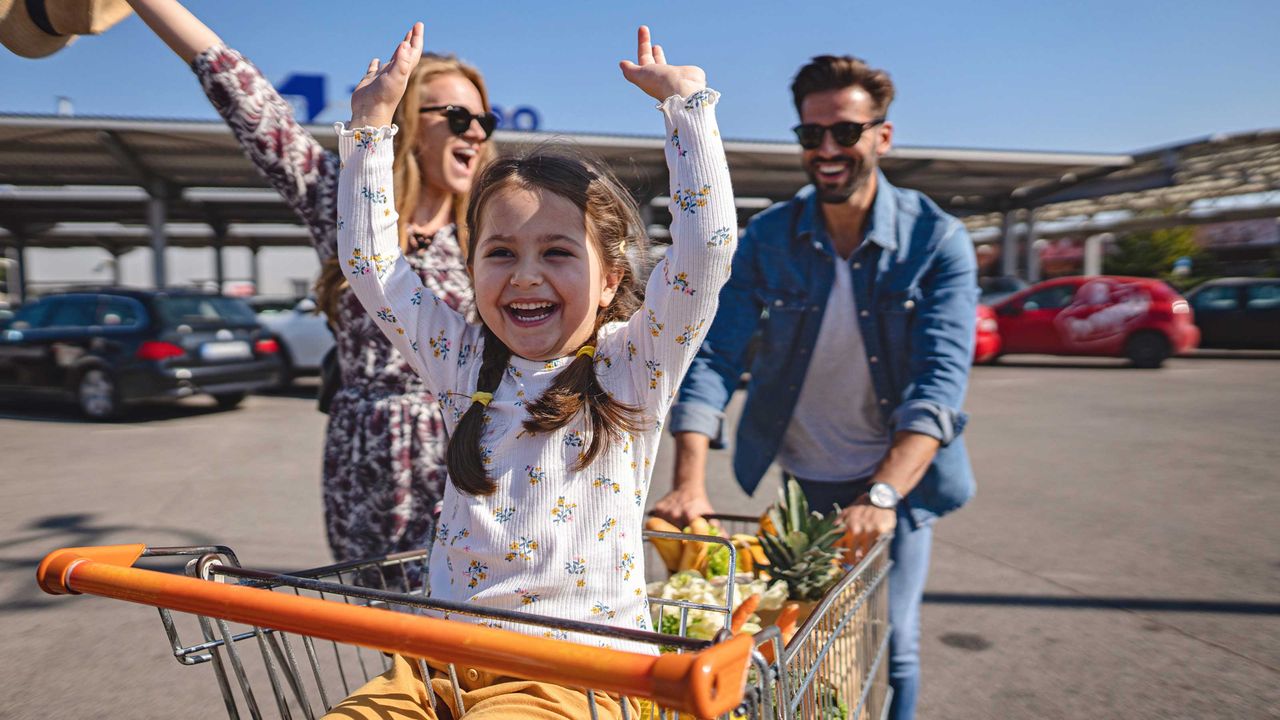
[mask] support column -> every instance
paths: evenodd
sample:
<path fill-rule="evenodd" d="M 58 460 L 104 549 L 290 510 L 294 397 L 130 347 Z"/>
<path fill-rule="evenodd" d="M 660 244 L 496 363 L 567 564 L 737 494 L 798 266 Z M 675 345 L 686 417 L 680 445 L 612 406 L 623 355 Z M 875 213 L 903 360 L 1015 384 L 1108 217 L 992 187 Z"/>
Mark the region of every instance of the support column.
<path fill-rule="evenodd" d="M 210 223 L 214 236 L 213 242 L 214 264 L 214 276 L 218 294 L 222 294 L 225 287 L 224 248 L 227 234 L 227 227 L 225 223 Z"/>
<path fill-rule="evenodd" d="M 638 203 L 640 215 L 646 234 L 648 230 L 648 226 L 652 224 L 654 220 L 654 214 L 651 202 L 652 198 L 645 198 L 643 202 Z"/>
<path fill-rule="evenodd" d="M 10 292 L 16 285 L 18 305 L 24 305 L 28 302 L 26 260 L 26 237 L 19 232 L 14 234 L 15 242 L 15 248 L 14 252 L 15 260 L 13 265 L 14 277 L 10 279 Z"/>
<path fill-rule="evenodd" d="M 1103 260 L 1105 245 L 1112 237 L 1109 233 L 1102 233 L 1089 236 L 1085 241 L 1083 252 L 1083 276 L 1097 276 L 1102 274 Z"/>
<path fill-rule="evenodd" d="M 1018 276 L 1018 220 L 1019 210 L 1006 210 L 1002 217 L 1001 264 L 1001 276 Z"/>
<path fill-rule="evenodd" d="M 260 283 L 258 253 L 260 249 L 258 245 L 249 245 L 250 255 L 250 280 L 253 287 L 253 293 L 256 295 L 262 294 Z"/>
<path fill-rule="evenodd" d="M 124 253 L 114 246 L 107 249 L 111 256 L 111 263 L 112 285 L 118 287 L 122 285 L 122 278 L 121 259 Z"/>
<path fill-rule="evenodd" d="M 167 241 L 165 230 L 168 212 L 168 203 L 172 189 L 167 181 L 149 169 L 115 131 L 103 130 L 97 132 L 97 138 L 122 168 L 132 175 L 138 185 L 145 189 L 149 197 L 146 213 L 150 236 L 150 244 L 153 254 L 153 281 L 156 289 L 163 289 L 167 283 L 166 247 Z"/>
<path fill-rule="evenodd" d="M 150 196 L 147 208 L 147 218 L 150 231 L 150 244 L 153 254 L 153 281 L 156 289 L 165 289 L 167 282 L 166 250 L 167 244 L 165 229 L 168 208 L 166 183 L 156 180 L 149 184 L 147 189 Z"/>
<path fill-rule="evenodd" d="M 1036 216 L 1035 209 L 1028 209 L 1025 216 L 1024 245 L 1026 252 L 1025 278 L 1028 283 L 1037 283 L 1040 279 L 1040 253 L 1045 244 L 1037 245 L 1035 222 Z"/>

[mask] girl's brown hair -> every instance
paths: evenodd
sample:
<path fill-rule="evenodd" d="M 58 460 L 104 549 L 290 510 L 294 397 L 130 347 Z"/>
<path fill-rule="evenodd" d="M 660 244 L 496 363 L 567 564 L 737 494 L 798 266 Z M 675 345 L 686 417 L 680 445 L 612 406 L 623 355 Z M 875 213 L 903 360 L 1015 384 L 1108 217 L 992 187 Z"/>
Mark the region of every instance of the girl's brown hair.
<path fill-rule="evenodd" d="M 574 203 L 586 216 L 588 238 L 596 243 L 605 270 L 622 274 L 613 302 L 597 311 L 592 337 L 585 345 L 595 346 L 600 328 L 607 323 L 628 320 L 641 306 L 641 291 L 635 269 L 647 252 L 647 242 L 638 208 L 630 193 L 602 166 L 558 148 L 541 146 L 522 156 L 497 159 L 483 171 L 473 190 L 466 217 L 469 234 L 467 263 L 470 268 L 475 244 L 481 233 L 479 222 L 485 204 L 502 191 L 511 188 L 552 192 Z M 591 432 L 590 442 L 572 469 L 581 471 L 597 458 L 610 440 L 619 440 L 624 432 L 638 432 L 644 425 L 641 408 L 621 402 L 610 395 L 598 381 L 593 358 L 584 353 L 574 357 L 542 395 L 528 405 L 524 431 L 543 434 L 566 426 L 581 412 Z M 485 405 L 473 401 L 453 432 L 446 455 L 450 479 L 460 491 L 475 495 L 490 495 L 497 487 L 487 474 L 480 453 Z M 495 393 L 512 352 L 485 326 L 482 360 L 476 391 Z"/>
<path fill-rule="evenodd" d="M 437 77 L 450 74 L 461 75 L 475 86 L 480 95 L 485 112 L 491 109 L 483 77 L 477 69 L 453 56 L 425 53 L 411 73 L 405 93 L 393 116 L 393 121 L 399 129 L 394 149 L 393 174 L 396 210 L 399 216 L 398 223 L 402 253 L 410 250 L 407 226 L 417 206 L 421 190 L 421 169 L 418 159 L 418 130 L 421 118 L 419 111 L 422 85 Z M 315 285 L 318 305 L 332 323 L 337 324 L 338 297 L 349 287 L 338 258 L 330 258 L 324 262 Z M 459 220 L 465 215 L 470 193 L 463 193 L 452 196 L 452 217 L 458 225 L 458 242 L 466 249 L 465 231 Z M 476 167 L 482 167 L 493 155 L 492 141 L 482 143 Z"/>

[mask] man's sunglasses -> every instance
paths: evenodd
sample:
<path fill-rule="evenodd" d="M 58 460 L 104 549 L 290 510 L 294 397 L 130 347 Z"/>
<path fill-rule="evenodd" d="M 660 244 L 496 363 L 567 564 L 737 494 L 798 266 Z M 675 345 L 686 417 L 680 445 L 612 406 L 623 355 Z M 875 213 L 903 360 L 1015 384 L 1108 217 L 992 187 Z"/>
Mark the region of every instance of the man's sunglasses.
<path fill-rule="evenodd" d="M 444 105 L 442 106 L 429 106 L 420 108 L 420 113 L 437 112 L 445 115 L 451 132 L 459 136 L 464 135 L 469 129 L 473 121 L 478 122 L 486 140 L 491 136 L 497 125 L 498 121 L 497 115 L 492 112 L 485 112 L 481 114 L 473 114 L 466 108 L 454 105 Z"/>
<path fill-rule="evenodd" d="M 800 145 L 806 150 L 815 150 L 822 144 L 826 132 L 830 131 L 836 143 L 844 147 L 851 147 L 856 144 L 865 130 L 885 122 L 885 118 L 881 117 L 865 123 L 849 121 L 839 122 L 829 125 L 822 125 L 814 123 L 806 123 L 797 125 L 792 128 Z"/>

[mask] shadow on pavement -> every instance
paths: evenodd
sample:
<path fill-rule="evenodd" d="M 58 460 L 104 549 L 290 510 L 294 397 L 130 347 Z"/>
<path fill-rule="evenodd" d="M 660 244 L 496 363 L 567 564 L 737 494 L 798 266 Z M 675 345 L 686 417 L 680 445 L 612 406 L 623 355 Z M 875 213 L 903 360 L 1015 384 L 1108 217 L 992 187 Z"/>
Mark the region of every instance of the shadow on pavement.
<path fill-rule="evenodd" d="M 194 396 L 190 398 L 169 402 L 161 401 L 130 404 L 124 412 L 123 417 L 105 424 L 130 424 L 183 419 L 224 412 L 234 412 L 242 408 L 226 410 L 218 408 L 210 396 Z M 5 398 L 0 400 L 0 419 L 45 422 L 99 424 L 83 417 L 75 403 L 51 399 Z M 319 386 L 314 382 L 303 381 L 284 388 L 253 393 L 269 397 L 288 398 L 315 402 Z"/>
<path fill-rule="evenodd" d="M 260 391 L 255 394 L 271 397 L 291 398 L 316 402 L 318 395 L 319 386 L 317 378 L 302 378 L 295 381 L 287 387 L 275 388 Z"/>
<path fill-rule="evenodd" d="M 47 553 L 59 548 L 117 544 L 142 541 L 154 546 L 183 545 L 212 545 L 214 541 L 202 533 L 182 528 L 98 524 L 91 512 L 47 516 L 33 520 L 20 530 L 18 535 L 0 540 L 0 583 L 9 587 L 0 598 L 0 606 L 6 613 L 18 610 L 46 610 L 52 607 L 52 596 L 45 595 L 36 585 L 35 570 Z M 176 558 L 169 561 L 148 563 L 148 569 L 170 572 L 181 572 L 187 558 Z"/>
<path fill-rule="evenodd" d="M 1276 603 L 1218 600 L 1125 598 L 1121 597 L 1073 597 L 1025 595 L 948 593 L 925 593 L 923 602 L 934 604 L 969 605 L 993 605 L 1066 609 L 1101 609 L 1158 612 L 1193 612 L 1217 614 L 1265 615 L 1280 615 L 1280 603 Z"/>
<path fill-rule="evenodd" d="M 1075 359 L 1055 356 L 1017 356 L 1013 359 L 1003 356 L 997 360 L 986 364 L 973 366 L 976 371 L 985 368 L 1034 368 L 1057 369 L 1078 369 L 1112 371 L 1119 370 L 1135 370 L 1125 358 L 1099 358 L 1088 357 Z"/>
<path fill-rule="evenodd" d="M 1200 359 L 1227 360 L 1280 360 L 1280 350 L 1239 350 L 1217 349 L 1198 349 L 1186 354 L 1179 355 L 1177 359 L 1194 360 Z"/>
<path fill-rule="evenodd" d="M 74 403 L 48 400 L 28 400 L 6 399 L 0 401 L 0 419 L 45 422 L 90 424 L 109 424 L 86 420 Z M 111 422 L 117 424 L 131 424 L 158 421 L 177 420 L 228 411 L 221 410 L 213 404 L 212 399 L 198 398 L 170 403 L 146 403 L 129 406 L 123 417 Z"/>

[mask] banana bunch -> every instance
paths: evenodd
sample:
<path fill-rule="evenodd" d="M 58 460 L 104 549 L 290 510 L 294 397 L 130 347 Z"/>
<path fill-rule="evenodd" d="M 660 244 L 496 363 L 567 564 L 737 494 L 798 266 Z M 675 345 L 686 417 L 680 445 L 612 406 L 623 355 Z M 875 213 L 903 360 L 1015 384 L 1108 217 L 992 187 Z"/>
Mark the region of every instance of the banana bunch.
<path fill-rule="evenodd" d="M 674 573 L 690 570 L 697 570 L 705 577 L 728 574 L 727 561 L 727 549 L 720 545 L 695 539 L 685 540 L 670 538 L 648 538 L 661 557 L 669 572 Z M 738 572 L 753 573 L 758 566 L 769 564 L 758 537 L 744 534 L 734 534 L 730 539 L 736 551 Z M 689 526 L 683 530 L 660 518 L 650 517 L 646 523 L 645 528 L 652 531 L 683 534 L 721 536 L 721 531 L 700 517 L 694 519 Z"/>

